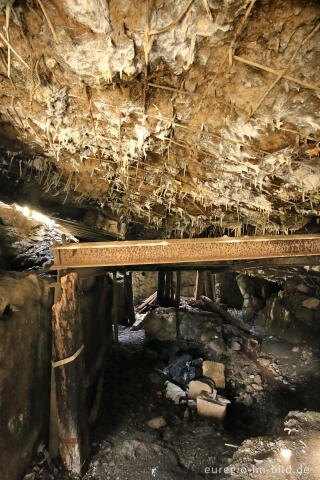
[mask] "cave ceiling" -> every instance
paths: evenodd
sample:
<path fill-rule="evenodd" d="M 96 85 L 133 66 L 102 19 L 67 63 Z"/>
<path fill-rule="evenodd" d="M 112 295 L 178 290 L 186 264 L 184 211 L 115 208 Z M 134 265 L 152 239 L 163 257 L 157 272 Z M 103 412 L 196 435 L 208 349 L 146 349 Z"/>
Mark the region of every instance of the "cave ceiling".
<path fill-rule="evenodd" d="M 21 180 L 30 173 L 43 193 L 71 200 L 79 207 L 89 205 L 108 210 L 125 225 L 134 222 L 157 229 L 165 236 L 195 236 L 207 231 L 211 235 L 271 234 L 295 232 L 320 214 L 319 126 L 320 108 L 320 5 L 319 1 L 277 0 L 44 0 L 10 1 L 0 0 L 0 112 L 3 132 L 10 131 L 20 146 L 25 145 L 24 155 L 3 141 L 0 168 L 9 175 L 12 168 Z"/>

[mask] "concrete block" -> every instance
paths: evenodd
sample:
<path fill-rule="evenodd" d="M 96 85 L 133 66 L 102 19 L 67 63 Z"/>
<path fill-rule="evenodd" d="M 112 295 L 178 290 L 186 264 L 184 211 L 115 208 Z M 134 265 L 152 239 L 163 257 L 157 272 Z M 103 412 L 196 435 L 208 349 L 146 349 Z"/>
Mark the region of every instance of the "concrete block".
<path fill-rule="evenodd" d="M 189 398 L 194 399 L 195 399 L 203 392 L 207 392 L 212 395 L 212 394 L 216 395 L 216 391 L 214 388 L 214 383 L 209 379 L 200 379 L 198 380 L 193 380 L 189 382 L 188 389 L 187 393 Z"/>
<path fill-rule="evenodd" d="M 206 392 L 204 392 L 197 397 L 197 411 L 199 415 L 211 418 L 220 421 L 221 421 L 225 418 L 228 401 L 222 403 L 222 402 L 215 400 Z"/>
<path fill-rule="evenodd" d="M 225 387 L 225 374 L 224 372 L 225 368 L 223 364 L 221 363 L 210 361 L 204 361 L 202 366 L 203 376 L 206 377 L 210 378 L 218 389 L 224 389 Z"/>

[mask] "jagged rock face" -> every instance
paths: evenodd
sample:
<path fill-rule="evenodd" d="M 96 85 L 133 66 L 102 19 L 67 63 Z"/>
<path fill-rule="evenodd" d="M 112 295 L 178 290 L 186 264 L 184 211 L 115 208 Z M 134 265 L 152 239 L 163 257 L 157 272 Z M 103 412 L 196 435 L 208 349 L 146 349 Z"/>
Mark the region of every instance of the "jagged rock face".
<path fill-rule="evenodd" d="M 53 221 L 39 213 L 14 205 L 10 205 L 0 202 L 0 270 L 4 269 L 8 270 L 15 269 L 48 268 L 53 262 L 53 254 L 50 248 L 54 242 L 61 243 L 64 235 L 65 240 L 76 242 L 78 240 L 60 227 Z"/>
<path fill-rule="evenodd" d="M 319 215 L 319 136 L 319 72 L 320 32 L 315 30 L 320 11 L 319 2 L 298 0 L 218 0 L 148 0 L 106 2 L 102 0 L 43 0 L 46 18 L 37 2 L 16 0 L 3 10 L 1 18 L 2 26 L 9 20 L 8 39 L 15 51 L 9 60 L 5 32 L 2 37 L 1 59 L 3 68 L 10 65 L 10 80 L 2 70 L 0 87 L 2 120 L 15 126 L 17 138 L 34 147 L 36 153 L 28 162 L 42 188 L 55 194 L 71 192 L 78 202 L 91 202 L 102 208 L 107 205 L 125 222 L 135 221 L 161 228 L 168 235 L 199 234 L 210 226 L 214 235 L 226 233 L 288 233 L 301 228 L 312 217 Z M 289 78 L 281 78 L 263 99 L 280 71 Z M 259 68 L 246 64 L 247 60 L 260 64 Z M 273 73 L 262 69 L 260 65 L 273 69 Z"/>
<path fill-rule="evenodd" d="M 318 470 L 319 428 L 319 412 L 313 411 L 290 411 L 287 415 L 284 421 L 283 432 L 276 436 L 271 436 L 257 437 L 251 439 L 245 440 L 233 456 L 230 466 L 222 470 L 225 475 L 220 476 L 222 480 L 227 480 L 230 476 L 237 480 L 244 478 L 258 480 L 271 480 L 275 477 L 279 480 L 284 480 L 293 476 L 305 478 L 316 479 Z M 208 468 L 205 473 L 218 473 L 217 468 L 212 469 Z M 286 459 L 285 453 L 290 457 Z M 304 445 L 302 450 L 299 445 Z"/>
<path fill-rule="evenodd" d="M 15 273 L 0 273 L 0 396 L 1 420 L 0 453 L 0 479 L 5 480 L 22 478 L 35 450 L 41 441 L 46 441 L 50 406 L 51 342 L 52 344 L 50 318 L 53 299 L 52 290 L 49 286 L 50 282 L 48 278 L 38 278 L 35 274 L 30 275 Z"/>
<path fill-rule="evenodd" d="M 268 298 L 266 302 L 266 306 L 258 312 L 254 322 L 256 327 L 266 334 L 274 335 L 292 343 L 305 343 L 316 346 L 320 345 L 318 341 L 320 329 L 319 325 L 320 313 L 320 302 L 319 295 L 320 291 L 319 284 L 315 282 L 309 277 L 310 284 L 306 278 L 303 283 L 299 278 L 296 281 L 292 279 L 288 280 L 284 283 L 283 290 L 280 290 L 277 295 L 273 295 Z"/>

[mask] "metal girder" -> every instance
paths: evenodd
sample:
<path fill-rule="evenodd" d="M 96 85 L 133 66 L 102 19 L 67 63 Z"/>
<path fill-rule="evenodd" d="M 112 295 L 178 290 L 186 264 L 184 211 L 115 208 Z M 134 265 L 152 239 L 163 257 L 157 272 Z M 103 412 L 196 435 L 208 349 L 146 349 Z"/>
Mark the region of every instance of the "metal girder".
<path fill-rule="evenodd" d="M 228 237 L 214 238 L 132 241 L 103 242 L 93 243 L 79 243 L 52 247 L 54 254 L 54 264 L 53 269 L 65 269 L 69 268 L 141 265 L 158 265 L 165 264 L 172 265 L 196 264 L 238 260 L 266 259 L 320 255 L 320 235 L 292 235 L 284 236 L 246 237 L 232 238 Z"/>

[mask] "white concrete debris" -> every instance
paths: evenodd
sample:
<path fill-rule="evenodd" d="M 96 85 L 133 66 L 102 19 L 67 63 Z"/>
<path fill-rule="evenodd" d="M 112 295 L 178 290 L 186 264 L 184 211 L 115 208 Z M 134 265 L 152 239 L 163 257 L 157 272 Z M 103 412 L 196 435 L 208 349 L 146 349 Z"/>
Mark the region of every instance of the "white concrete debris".
<path fill-rule="evenodd" d="M 207 392 L 212 395 L 214 392 L 216 397 L 216 392 L 214 388 L 214 384 L 212 381 L 211 383 L 209 379 L 200 379 L 196 380 L 193 380 L 189 383 L 187 392 L 188 398 L 195 399 L 203 392 Z"/>
<path fill-rule="evenodd" d="M 221 421 L 225 418 L 227 405 L 232 402 L 219 396 L 216 399 L 206 392 L 202 392 L 197 398 L 197 411 L 199 415 L 212 418 L 216 420 Z"/>
<path fill-rule="evenodd" d="M 186 399 L 186 392 L 181 388 L 177 385 L 171 382 L 167 381 L 165 383 L 165 395 L 167 399 L 171 400 L 177 405 L 181 404 L 182 401 Z"/>

